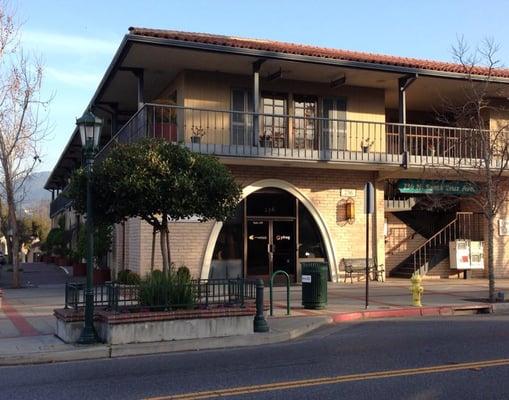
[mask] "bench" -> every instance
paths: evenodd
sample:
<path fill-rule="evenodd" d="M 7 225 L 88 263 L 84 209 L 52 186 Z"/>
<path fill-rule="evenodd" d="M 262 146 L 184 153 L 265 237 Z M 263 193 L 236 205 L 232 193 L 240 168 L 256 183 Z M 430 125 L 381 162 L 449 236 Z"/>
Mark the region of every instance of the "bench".
<path fill-rule="evenodd" d="M 353 283 L 353 275 L 355 274 L 357 277 L 357 281 L 359 281 L 361 276 L 364 276 L 366 272 L 366 258 L 343 258 L 340 263 L 340 266 L 342 263 L 345 273 L 344 280 L 345 284 L 348 276 L 350 279 L 351 283 Z M 368 261 L 368 270 L 371 280 L 382 281 L 384 271 L 383 264 L 378 265 L 374 264 L 373 259 L 369 258 Z"/>

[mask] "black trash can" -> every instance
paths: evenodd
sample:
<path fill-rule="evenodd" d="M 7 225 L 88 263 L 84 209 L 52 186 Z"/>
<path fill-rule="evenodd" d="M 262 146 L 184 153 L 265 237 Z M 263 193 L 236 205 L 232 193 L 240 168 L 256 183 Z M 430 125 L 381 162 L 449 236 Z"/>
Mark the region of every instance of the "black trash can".
<path fill-rule="evenodd" d="M 328 264 L 324 262 L 302 262 L 302 305 L 307 309 L 322 309 L 326 307 L 327 303 L 327 293 L 328 271 Z"/>

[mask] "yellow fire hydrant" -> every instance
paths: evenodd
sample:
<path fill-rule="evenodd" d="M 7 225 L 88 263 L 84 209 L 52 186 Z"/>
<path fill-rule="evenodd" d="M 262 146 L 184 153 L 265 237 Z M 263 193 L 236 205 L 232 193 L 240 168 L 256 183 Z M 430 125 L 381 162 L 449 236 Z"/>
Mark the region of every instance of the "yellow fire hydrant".
<path fill-rule="evenodd" d="M 421 300 L 424 289 L 421 285 L 421 278 L 420 274 L 416 273 L 414 273 L 411 278 L 411 281 L 412 285 L 410 289 L 412 293 L 412 305 L 416 307 L 422 307 L 422 305 Z"/>

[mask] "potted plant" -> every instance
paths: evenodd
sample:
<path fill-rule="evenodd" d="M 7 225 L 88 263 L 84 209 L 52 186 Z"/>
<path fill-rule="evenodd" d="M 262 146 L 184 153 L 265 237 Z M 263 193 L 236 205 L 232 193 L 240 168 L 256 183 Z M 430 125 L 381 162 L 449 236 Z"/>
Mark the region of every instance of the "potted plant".
<path fill-rule="evenodd" d="M 435 146 L 432 144 L 434 143 L 430 143 L 427 145 L 428 155 L 433 157 L 434 155 L 435 157 L 436 151 Z"/>
<path fill-rule="evenodd" d="M 272 141 L 272 132 L 269 130 L 265 130 L 262 135 L 261 133 L 259 139 L 260 145 L 262 147 L 271 147 Z"/>
<path fill-rule="evenodd" d="M 361 141 L 361 148 L 363 153 L 368 153 L 370 149 L 373 145 L 375 141 L 374 140 L 370 140 L 369 136 L 368 138 L 366 138 Z"/>
<path fill-rule="evenodd" d="M 79 249 L 79 245 L 77 250 L 72 250 L 71 249 L 70 256 L 72 262 L 73 272 L 73 276 L 86 276 L 86 263 L 82 263 L 83 257 L 82 252 L 80 248 Z"/>
<path fill-rule="evenodd" d="M 201 143 L 201 139 L 206 133 L 204 129 L 198 126 L 194 126 L 194 124 L 191 129 L 192 131 L 191 139 L 191 143 L 195 144 L 199 144 Z"/>
<path fill-rule="evenodd" d="M 113 231 L 112 226 L 101 224 L 102 225 L 97 225 L 94 234 L 94 259 L 96 267 L 94 270 L 94 284 L 100 284 L 111 280 L 111 272 L 109 267 L 107 267 L 107 256 L 111 248 L 113 236 Z"/>

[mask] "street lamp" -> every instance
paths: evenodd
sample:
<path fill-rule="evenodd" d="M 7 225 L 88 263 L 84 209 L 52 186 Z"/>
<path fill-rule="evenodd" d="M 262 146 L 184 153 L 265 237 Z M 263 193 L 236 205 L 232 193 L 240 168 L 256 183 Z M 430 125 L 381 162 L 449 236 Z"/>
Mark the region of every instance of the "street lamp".
<path fill-rule="evenodd" d="M 94 309 L 93 277 L 93 218 L 91 188 L 90 181 L 94 158 L 94 154 L 99 142 L 100 133 L 102 126 L 102 120 L 96 116 L 89 110 L 84 113 L 82 117 L 75 120 L 79 130 L 84 153 L 87 183 L 86 234 L 87 241 L 86 250 L 86 261 L 87 267 L 86 278 L 84 327 L 77 343 L 85 344 L 89 344 L 97 342 L 97 335 L 95 331 L 93 323 Z"/>

